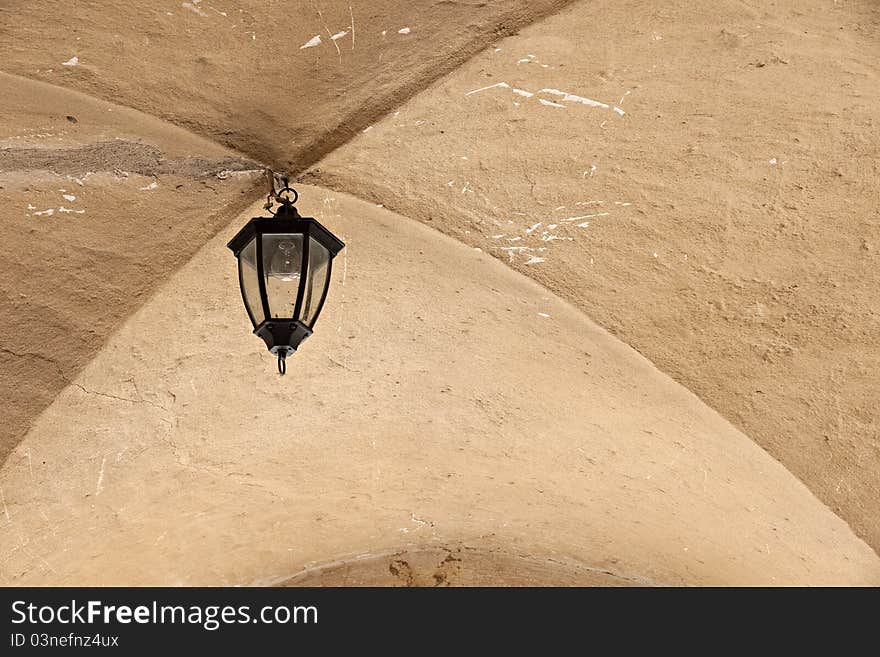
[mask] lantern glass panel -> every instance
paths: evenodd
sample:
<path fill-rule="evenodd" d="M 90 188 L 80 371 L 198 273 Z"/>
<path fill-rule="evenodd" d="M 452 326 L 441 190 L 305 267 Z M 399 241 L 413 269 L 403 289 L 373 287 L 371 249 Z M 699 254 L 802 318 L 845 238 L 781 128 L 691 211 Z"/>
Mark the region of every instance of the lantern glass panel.
<path fill-rule="evenodd" d="M 266 292 L 271 317 L 293 319 L 299 288 L 302 270 L 303 234 L 281 234 L 275 233 L 262 235 L 262 253 Z"/>
<path fill-rule="evenodd" d="M 240 285 L 248 312 L 255 327 L 265 319 L 259 289 L 259 277 L 256 265 L 256 240 L 252 239 L 242 250 L 239 255 L 239 269 Z"/>
<path fill-rule="evenodd" d="M 329 250 L 310 236 L 307 278 L 301 313 L 301 321 L 311 328 L 317 316 L 328 280 L 330 256 Z"/>

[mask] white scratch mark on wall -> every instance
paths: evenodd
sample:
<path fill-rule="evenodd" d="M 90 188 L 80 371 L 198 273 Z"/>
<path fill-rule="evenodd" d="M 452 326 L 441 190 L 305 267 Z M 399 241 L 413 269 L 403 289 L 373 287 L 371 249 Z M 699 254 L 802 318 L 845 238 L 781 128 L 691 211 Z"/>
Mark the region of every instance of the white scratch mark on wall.
<path fill-rule="evenodd" d="M 484 91 L 494 88 L 498 87 L 505 88 L 509 88 L 509 85 L 505 82 L 499 82 L 494 84 L 467 92 L 465 96 Z"/>
<path fill-rule="evenodd" d="M 106 456 L 104 456 L 101 463 L 98 478 L 96 484 L 96 488 L 95 492 L 96 496 L 102 492 L 103 488 L 103 482 L 105 470 L 106 460 Z"/>
<path fill-rule="evenodd" d="M 343 37 L 349 33 L 348 31 L 341 31 L 337 33 L 332 35 L 331 36 L 330 38 L 335 41 Z"/>
<path fill-rule="evenodd" d="M 533 256 L 524 264 L 529 265 L 536 264 L 545 262 L 545 259 L 541 257 L 535 256 Z"/>
<path fill-rule="evenodd" d="M 196 13 L 202 17 L 206 17 L 209 15 L 203 11 L 197 6 L 202 0 L 192 0 L 192 2 L 183 2 L 181 6 Z"/>
<path fill-rule="evenodd" d="M 72 202 L 76 200 L 76 196 L 69 194 L 63 194 L 62 197 L 63 198 L 67 201 Z"/>
<path fill-rule="evenodd" d="M 524 97 L 533 97 L 534 93 L 523 90 L 521 89 L 515 88 L 511 90 L 513 91 L 513 93 L 517 94 Z"/>
<path fill-rule="evenodd" d="M 79 61 L 77 56 L 74 56 L 70 59 L 62 63 L 63 66 L 73 67 L 78 65 Z"/>
<path fill-rule="evenodd" d="M 591 214 L 572 217 L 567 218 L 562 220 L 564 222 L 571 222 L 603 216 L 607 216 L 611 213 L 607 212 L 603 212 L 601 213 Z"/>
<path fill-rule="evenodd" d="M 545 89 L 547 88 L 541 90 L 542 93 L 547 93 L 552 95 L 561 96 L 563 102 L 575 102 L 589 106 L 607 109 L 611 109 L 609 105 L 601 102 L 555 89 Z"/>
<path fill-rule="evenodd" d="M 433 522 L 423 520 L 417 517 L 411 511 L 411 521 L 420 525 L 424 526 L 429 525 L 433 526 Z"/>
<path fill-rule="evenodd" d="M 543 99 L 539 99 L 539 101 L 542 105 L 555 107 L 560 108 L 564 108 L 565 106 L 561 104 L 550 101 Z"/>
<path fill-rule="evenodd" d="M 347 267 L 348 253 L 351 247 L 351 238 L 346 239 L 348 249 L 343 249 L 343 269 L 341 281 L 341 290 L 340 309 L 344 309 L 345 299 L 345 287 L 347 275 Z M 344 313 L 340 312 L 340 320 L 337 329 L 337 333 L 340 333 L 343 325 L 344 317 Z"/>
<path fill-rule="evenodd" d="M 515 246 L 517 247 L 496 247 L 503 251 L 506 251 L 510 262 L 513 262 L 515 253 L 528 250 L 532 250 L 528 247 Z"/>
<path fill-rule="evenodd" d="M 320 20 L 332 42 L 337 52 L 340 64 L 342 61 L 341 52 L 338 45 L 334 39 L 332 39 L 332 35 L 320 9 L 316 2 L 313 0 L 312 4 Z"/>
<path fill-rule="evenodd" d="M 400 34 L 410 34 L 411 30 L 409 27 L 404 27 L 398 30 L 399 35 Z"/>
<path fill-rule="evenodd" d="M 4 514 L 8 522 L 11 524 L 11 519 L 6 502 L 2 487 L 0 487 L 0 501 L 2 501 Z"/>
<path fill-rule="evenodd" d="M 156 189 L 158 186 L 158 182 L 154 181 L 149 184 L 149 185 L 139 188 L 140 191 L 147 191 Z"/>
<path fill-rule="evenodd" d="M 300 47 L 300 49 L 304 49 L 314 47 L 320 45 L 322 42 L 320 35 L 315 35 L 313 38 Z"/>

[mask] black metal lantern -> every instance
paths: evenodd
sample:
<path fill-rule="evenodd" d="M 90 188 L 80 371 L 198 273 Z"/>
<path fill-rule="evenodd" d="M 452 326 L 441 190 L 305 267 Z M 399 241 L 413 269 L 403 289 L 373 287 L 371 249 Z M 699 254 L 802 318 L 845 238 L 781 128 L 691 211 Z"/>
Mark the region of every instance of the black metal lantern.
<path fill-rule="evenodd" d="M 239 280 L 243 301 L 254 328 L 254 333 L 264 340 L 271 353 L 278 355 L 278 371 L 283 375 L 286 370 L 286 357 L 295 351 L 303 340 L 312 334 L 314 325 L 322 309 L 330 283 L 332 259 L 344 248 L 344 243 L 313 218 L 301 217 L 294 205 L 299 195 L 284 180 L 282 190 L 275 192 L 274 177 L 270 172 L 270 196 L 266 208 L 271 212 L 273 201 L 281 204 L 272 217 L 252 218 L 227 245 L 238 259 Z M 287 198 L 283 194 L 293 194 L 293 199 Z"/>

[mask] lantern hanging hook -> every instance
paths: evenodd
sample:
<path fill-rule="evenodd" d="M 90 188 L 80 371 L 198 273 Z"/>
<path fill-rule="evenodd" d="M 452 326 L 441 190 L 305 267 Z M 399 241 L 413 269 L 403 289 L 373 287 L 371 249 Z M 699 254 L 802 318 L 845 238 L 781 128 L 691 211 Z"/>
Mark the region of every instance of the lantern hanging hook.
<path fill-rule="evenodd" d="M 278 359 L 277 363 L 279 374 L 283 376 L 286 372 L 286 353 L 283 351 L 279 351 L 278 355 Z"/>
<path fill-rule="evenodd" d="M 278 204 L 285 207 L 290 207 L 294 206 L 298 199 L 298 192 L 290 186 L 290 181 L 288 176 L 282 176 L 275 174 L 272 170 L 267 168 L 266 172 L 268 187 L 267 201 L 264 207 L 267 210 L 275 217 L 275 213 L 272 210 L 273 205 Z M 292 198 L 289 197 L 292 193 Z"/>

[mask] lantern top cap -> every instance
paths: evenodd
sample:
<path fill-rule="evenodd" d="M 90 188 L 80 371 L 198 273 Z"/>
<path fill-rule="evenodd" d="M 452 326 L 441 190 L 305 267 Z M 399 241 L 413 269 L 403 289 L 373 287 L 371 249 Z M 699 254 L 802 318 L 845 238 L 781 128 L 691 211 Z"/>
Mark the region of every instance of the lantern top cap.
<path fill-rule="evenodd" d="M 293 206 L 282 206 L 275 217 L 254 217 L 227 243 L 228 248 L 237 256 L 246 245 L 257 235 L 280 233 L 296 233 L 310 236 L 329 251 L 331 258 L 335 257 L 344 247 L 344 243 L 313 217 L 301 217 Z"/>

